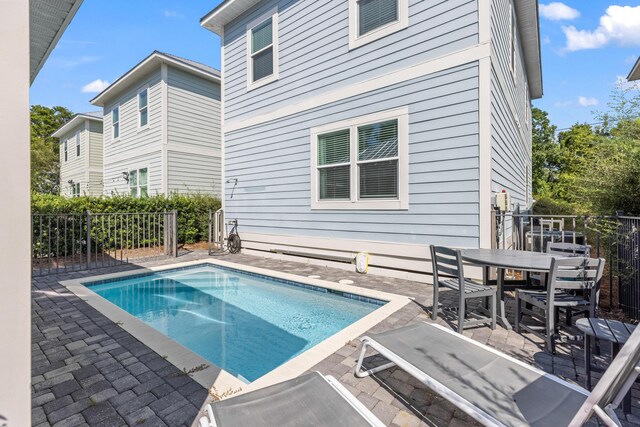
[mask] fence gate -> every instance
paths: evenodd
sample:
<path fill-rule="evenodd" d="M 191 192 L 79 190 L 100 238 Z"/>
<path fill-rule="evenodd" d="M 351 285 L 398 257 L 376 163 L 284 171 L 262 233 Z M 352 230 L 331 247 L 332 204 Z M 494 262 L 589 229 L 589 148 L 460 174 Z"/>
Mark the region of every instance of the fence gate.
<path fill-rule="evenodd" d="M 32 275 L 37 276 L 105 267 L 169 256 L 177 256 L 177 211 L 154 213 L 95 213 L 87 212 L 79 214 L 32 214 Z"/>

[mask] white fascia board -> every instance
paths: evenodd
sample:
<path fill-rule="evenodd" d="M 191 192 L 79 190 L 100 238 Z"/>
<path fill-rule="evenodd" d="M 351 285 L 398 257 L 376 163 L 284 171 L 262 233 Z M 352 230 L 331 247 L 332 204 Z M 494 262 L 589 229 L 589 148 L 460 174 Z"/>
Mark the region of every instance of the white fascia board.
<path fill-rule="evenodd" d="M 59 138 L 63 136 L 67 132 L 71 129 L 79 125 L 82 121 L 86 120 L 90 120 L 98 122 L 103 122 L 102 118 L 95 117 L 82 114 L 79 114 L 75 116 L 68 122 L 56 131 L 50 136 L 54 137 Z"/>

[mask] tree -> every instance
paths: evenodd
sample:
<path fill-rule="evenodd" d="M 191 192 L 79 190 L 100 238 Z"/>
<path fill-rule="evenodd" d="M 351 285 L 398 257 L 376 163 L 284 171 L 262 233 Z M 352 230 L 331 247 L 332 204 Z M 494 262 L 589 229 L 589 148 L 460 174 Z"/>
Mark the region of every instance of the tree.
<path fill-rule="evenodd" d="M 556 126 L 551 125 L 547 112 L 534 107 L 532 111 L 532 188 L 534 197 L 539 197 L 549 193 L 553 182 L 556 180 L 554 168 L 555 159 L 557 152 L 557 146 L 555 139 Z"/>
<path fill-rule="evenodd" d="M 59 168 L 59 140 L 50 135 L 70 120 L 75 115 L 65 107 L 57 106 L 51 108 L 39 105 L 35 105 L 31 107 L 31 139 L 30 143 L 31 151 L 31 187 L 34 192 L 56 194 L 59 192 L 60 181 Z"/>

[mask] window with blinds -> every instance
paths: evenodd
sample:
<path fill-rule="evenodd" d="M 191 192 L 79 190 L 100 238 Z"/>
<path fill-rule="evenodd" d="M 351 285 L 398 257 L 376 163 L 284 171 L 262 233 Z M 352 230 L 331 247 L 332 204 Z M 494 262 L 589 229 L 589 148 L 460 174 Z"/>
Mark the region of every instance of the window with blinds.
<path fill-rule="evenodd" d="M 112 135 L 114 140 L 118 140 L 120 131 L 119 122 L 119 107 L 117 107 L 112 110 Z"/>
<path fill-rule="evenodd" d="M 358 35 L 361 36 L 394 22 L 398 21 L 398 0 L 358 0 Z"/>
<path fill-rule="evenodd" d="M 273 16 L 269 18 L 251 29 L 251 39 L 250 43 L 251 51 L 251 81 L 256 82 L 274 74 L 274 45 L 273 38 L 274 34 L 273 21 Z"/>
<path fill-rule="evenodd" d="M 395 203 L 394 206 L 398 206 L 402 196 L 401 191 L 400 144 L 399 119 L 384 113 L 387 118 L 376 122 L 363 124 L 351 123 L 343 128 L 326 132 L 320 132 L 315 135 L 316 163 L 315 192 L 317 202 L 334 205 L 338 208 L 348 202 L 354 204 L 374 202 Z M 330 202 L 343 202 L 341 206 Z M 403 144 L 407 142 L 405 136 Z"/>
<path fill-rule="evenodd" d="M 145 127 L 148 123 L 148 89 L 145 88 L 138 93 L 138 98 L 139 120 L 139 127 Z"/>

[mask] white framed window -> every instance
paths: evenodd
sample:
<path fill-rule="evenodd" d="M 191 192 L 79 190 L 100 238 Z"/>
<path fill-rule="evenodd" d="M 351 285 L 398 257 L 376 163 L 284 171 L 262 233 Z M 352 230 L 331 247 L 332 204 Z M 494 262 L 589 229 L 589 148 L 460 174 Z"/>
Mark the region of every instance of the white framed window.
<path fill-rule="evenodd" d="M 148 87 L 144 87 L 139 90 L 137 95 L 138 105 L 138 129 L 148 128 Z"/>
<path fill-rule="evenodd" d="M 76 132 L 75 136 L 76 150 L 76 157 L 80 157 L 81 152 L 80 139 L 80 132 Z"/>
<path fill-rule="evenodd" d="M 72 186 L 72 196 L 75 197 L 80 197 L 81 193 L 81 189 L 80 183 L 74 183 Z"/>
<path fill-rule="evenodd" d="M 517 41 L 516 37 L 517 33 L 516 24 L 515 12 L 513 4 L 513 0 L 511 0 L 509 4 L 510 6 L 509 10 L 510 16 L 509 15 L 510 23 L 510 65 L 512 76 L 515 81 L 516 71 L 516 51 Z"/>
<path fill-rule="evenodd" d="M 65 140 L 63 144 L 63 152 L 64 162 L 67 162 L 68 160 L 68 140 Z"/>
<path fill-rule="evenodd" d="M 119 110 L 119 105 L 112 110 L 112 137 L 114 141 L 115 141 L 119 140 L 120 136 Z"/>
<path fill-rule="evenodd" d="M 408 108 L 404 107 L 356 118 L 311 129 L 311 209 L 337 209 L 403 210 L 408 208 Z"/>
<path fill-rule="evenodd" d="M 130 195 L 134 198 L 143 198 L 148 197 L 148 168 L 140 168 L 142 169 L 130 170 L 129 173 L 129 179 Z"/>
<path fill-rule="evenodd" d="M 349 45 L 350 49 L 356 48 L 408 27 L 408 21 L 409 9 L 408 0 L 349 0 Z"/>
<path fill-rule="evenodd" d="M 278 61 L 279 57 L 278 48 L 278 16 L 277 9 L 273 9 L 268 13 L 253 21 L 248 25 L 246 34 L 247 40 L 247 86 L 248 90 L 254 89 L 278 79 L 279 69 Z"/>

